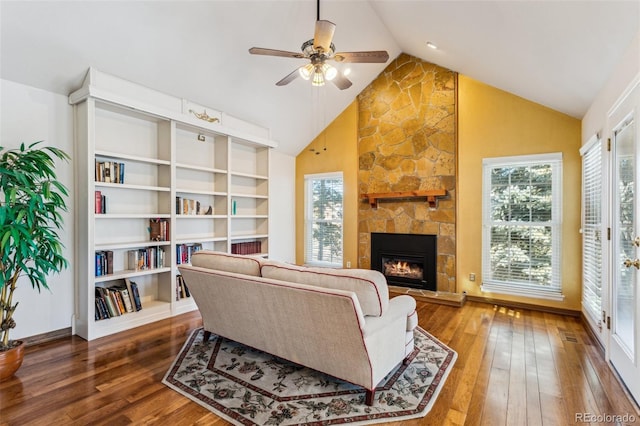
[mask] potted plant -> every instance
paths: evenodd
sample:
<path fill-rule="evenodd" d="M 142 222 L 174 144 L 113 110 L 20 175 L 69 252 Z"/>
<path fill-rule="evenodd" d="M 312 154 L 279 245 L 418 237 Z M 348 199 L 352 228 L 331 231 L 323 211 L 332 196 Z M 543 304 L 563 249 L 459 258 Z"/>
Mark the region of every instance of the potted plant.
<path fill-rule="evenodd" d="M 0 145 L 0 362 L 0 381 L 12 376 L 21 365 L 24 354 L 24 346 L 21 341 L 9 340 L 9 332 L 16 324 L 13 316 L 18 304 L 13 298 L 20 277 L 24 276 L 28 278 L 33 288 L 40 292 L 42 288 L 48 289 L 47 278 L 49 274 L 59 272 L 69 264 L 62 254 L 63 247 L 58 234 L 63 222 L 61 212 L 67 210 L 65 199 L 68 195 L 67 188 L 57 180 L 55 170 L 55 159 L 69 161 L 69 156 L 63 151 L 54 147 L 42 146 L 40 141 L 25 147 L 24 142 L 19 148 L 6 150 Z"/>

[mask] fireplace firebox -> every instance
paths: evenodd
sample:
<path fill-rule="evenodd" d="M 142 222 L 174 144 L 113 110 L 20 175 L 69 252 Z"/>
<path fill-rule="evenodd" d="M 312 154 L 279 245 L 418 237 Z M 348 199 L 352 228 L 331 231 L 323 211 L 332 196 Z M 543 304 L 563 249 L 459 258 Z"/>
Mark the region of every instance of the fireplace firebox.
<path fill-rule="evenodd" d="M 392 285 L 436 291 L 437 287 L 437 235 L 381 233 L 371 233 L 371 269 L 381 271 L 385 276 L 388 283 Z"/>

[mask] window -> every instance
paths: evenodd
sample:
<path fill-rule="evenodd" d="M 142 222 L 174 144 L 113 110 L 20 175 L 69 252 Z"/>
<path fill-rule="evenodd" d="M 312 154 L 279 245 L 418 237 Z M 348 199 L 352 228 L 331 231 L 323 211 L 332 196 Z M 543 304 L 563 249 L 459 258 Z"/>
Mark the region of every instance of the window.
<path fill-rule="evenodd" d="M 485 159 L 483 165 L 483 291 L 556 300 L 562 300 L 561 285 L 561 192 L 562 158 L 561 153 Z"/>
<path fill-rule="evenodd" d="M 343 176 L 341 173 L 305 175 L 305 263 L 320 266 L 342 267 L 343 249 Z"/>
<path fill-rule="evenodd" d="M 582 302 L 584 311 L 591 319 L 595 325 L 600 323 L 602 307 L 602 243 L 601 239 L 602 225 L 602 178 L 603 174 L 602 159 L 602 142 L 595 137 L 581 149 L 582 159 L 582 222 L 581 226 L 583 255 L 583 298 Z"/>

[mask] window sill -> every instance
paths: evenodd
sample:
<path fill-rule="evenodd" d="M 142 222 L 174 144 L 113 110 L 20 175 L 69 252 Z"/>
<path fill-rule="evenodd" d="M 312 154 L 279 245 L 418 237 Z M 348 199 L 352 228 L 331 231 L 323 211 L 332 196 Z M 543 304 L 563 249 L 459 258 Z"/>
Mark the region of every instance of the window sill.
<path fill-rule="evenodd" d="M 541 290 L 534 287 L 521 287 L 521 288 L 510 285 L 502 284 L 482 284 L 481 289 L 482 293 L 491 293 L 514 296 L 557 301 L 564 301 L 565 297 L 560 291 Z"/>

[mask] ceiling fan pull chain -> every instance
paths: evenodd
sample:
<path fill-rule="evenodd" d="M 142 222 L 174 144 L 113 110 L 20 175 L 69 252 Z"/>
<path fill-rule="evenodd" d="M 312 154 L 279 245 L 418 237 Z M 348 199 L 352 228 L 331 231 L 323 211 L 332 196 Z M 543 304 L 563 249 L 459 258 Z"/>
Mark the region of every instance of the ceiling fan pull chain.
<path fill-rule="evenodd" d="M 320 19 L 320 0 L 317 0 L 317 21 L 321 20 Z"/>

